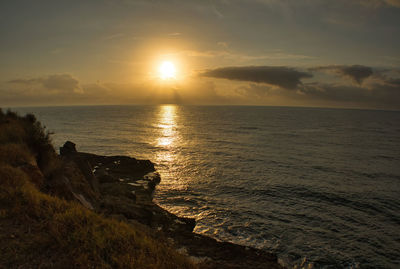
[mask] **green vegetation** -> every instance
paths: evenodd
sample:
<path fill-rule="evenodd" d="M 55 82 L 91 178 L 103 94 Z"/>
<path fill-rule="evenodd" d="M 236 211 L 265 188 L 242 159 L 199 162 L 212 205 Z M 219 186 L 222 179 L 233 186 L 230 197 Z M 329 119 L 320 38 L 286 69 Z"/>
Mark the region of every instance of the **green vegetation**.
<path fill-rule="evenodd" d="M 63 169 L 63 165 L 51 144 L 49 133 L 45 129 L 32 115 L 21 117 L 12 112 L 3 113 L 0 109 L 0 264 L 0 268 L 135 268 L 195 268 L 195 266 L 183 256 L 168 246 L 162 238 L 157 239 L 151 230 L 136 224 L 123 222 L 100 215 L 87 209 L 77 202 L 67 200 L 49 194 L 43 191 L 43 185 Z"/>

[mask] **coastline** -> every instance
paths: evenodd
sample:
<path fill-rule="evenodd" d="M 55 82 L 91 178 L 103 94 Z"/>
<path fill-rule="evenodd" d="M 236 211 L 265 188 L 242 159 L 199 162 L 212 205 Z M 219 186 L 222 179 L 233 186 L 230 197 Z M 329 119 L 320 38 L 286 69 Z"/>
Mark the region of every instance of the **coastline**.
<path fill-rule="evenodd" d="M 127 223 L 133 222 L 142 224 L 145 229 L 150 229 L 156 238 L 163 238 L 175 249 L 180 253 L 188 256 L 191 261 L 203 268 L 283 268 L 278 264 L 277 255 L 251 247 L 247 247 L 227 242 L 221 242 L 204 235 L 193 233 L 195 225 L 195 219 L 179 217 L 162 208 L 153 202 L 153 194 L 156 186 L 161 180 L 160 176 L 156 171 L 152 162 L 148 160 L 138 160 L 134 158 L 125 156 L 104 156 L 76 151 L 74 143 L 68 141 L 60 149 L 60 155 L 63 161 L 76 165 L 87 181 L 98 194 L 97 198 L 88 198 L 82 193 L 72 196 L 87 208 Z"/>
<path fill-rule="evenodd" d="M 219 241 L 203 235 L 192 233 L 196 223 L 194 219 L 179 217 L 162 208 L 153 202 L 153 192 L 161 179 L 152 162 L 125 156 L 103 156 L 77 151 L 74 143 L 67 141 L 58 154 L 52 144 L 50 135 L 32 113 L 22 117 L 8 110 L 5 115 L 0 109 L 0 239 L 2 243 L 0 247 L 0 268 L 195 268 L 283 268 L 278 263 L 276 255 L 257 249 Z"/>

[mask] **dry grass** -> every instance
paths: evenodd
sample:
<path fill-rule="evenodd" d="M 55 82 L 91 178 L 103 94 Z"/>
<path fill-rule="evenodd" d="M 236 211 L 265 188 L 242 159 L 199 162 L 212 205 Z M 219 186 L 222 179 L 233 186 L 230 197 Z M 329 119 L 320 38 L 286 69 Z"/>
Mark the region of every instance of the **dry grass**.
<path fill-rule="evenodd" d="M 23 169 L 22 164 L 29 163 L 40 154 L 35 150 L 41 150 L 49 145 L 49 140 L 43 131 L 38 136 L 37 127 L 28 127 L 29 123 L 34 125 L 35 121 L 13 115 L 7 116 L 0 112 L 0 263 L 0 268 L 172 268 L 197 268 L 188 259 L 169 247 L 164 241 L 155 239 L 148 231 L 137 228 L 133 225 L 104 217 L 85 208 L 78 203 L 64 200 L 41 192 L 32 177 L 32 173 Z M 39 141 L 43 146 L 31 146 L 32 141 Z"/>
<path fill-rule="evenodd" d="M 29 150 L 26 146 L 22 144 L 13 143 L 9 143 L 7 144 L 0 144 L 0 163 L 7 163 L 12 165 L 13 166 L 18 166 L 23 165 L 28 163 L 30 164 L 34 164 L 35 162 L 33 157 L 32 159 L 32 155 Z"/>

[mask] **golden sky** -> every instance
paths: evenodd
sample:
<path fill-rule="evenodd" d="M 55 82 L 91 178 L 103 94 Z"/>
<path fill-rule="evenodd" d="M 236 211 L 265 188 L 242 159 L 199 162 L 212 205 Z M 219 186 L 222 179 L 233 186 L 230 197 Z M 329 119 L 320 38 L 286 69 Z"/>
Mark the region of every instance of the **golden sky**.
<path fill-rule="evenodd" d="M 0 2 L 0 106 L 123 104 L 159 104 L 163 103 L 229 105 L 264 105 L 313 106 L 400 109 L 400 0 L 355 0 L 351 1 L 299 0 L 286 1 L 270 0 L 216 0 L 212 1 L 178 0 L 128 0 L 40 1 L 17 0 Z M 163 80 L 159 70 L 163 62 L 169 62 L 175 70 L 173 76 Z"/>

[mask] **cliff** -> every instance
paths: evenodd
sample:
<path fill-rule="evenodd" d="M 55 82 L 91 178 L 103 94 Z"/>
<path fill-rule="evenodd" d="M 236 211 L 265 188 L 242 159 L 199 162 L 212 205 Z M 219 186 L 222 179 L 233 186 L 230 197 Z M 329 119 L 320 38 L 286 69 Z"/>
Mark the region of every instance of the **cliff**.
<path fill-rule="evenodd" d="M 179 217 L 163 209 L 152 201 L 153 192 L 156 186 L 161 180 L 150 161 L 123 156 L 101 156 L 77 151 L 73 142 L 66 142 L 58 155 L 51 144 L 49 135 L 33 115 L 21 117 L 11 112 L 5 114 L 0 111 L 0 239 L 2 243 L 0 247 L 0 268 L 125 268 L 280 268 L 275 255 L 256 249 L 219 241 L 192 232 L 195 225 L 195 220 Z"/>

